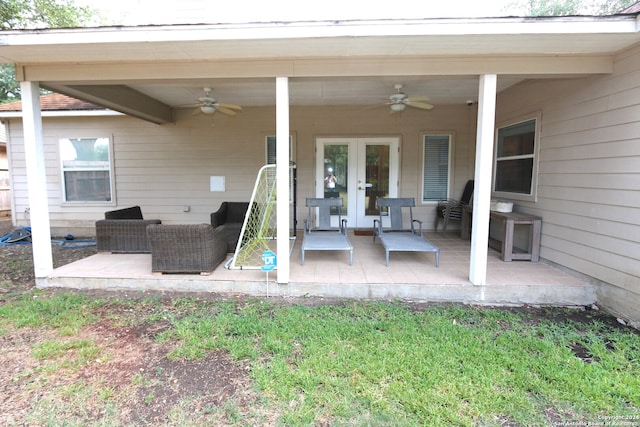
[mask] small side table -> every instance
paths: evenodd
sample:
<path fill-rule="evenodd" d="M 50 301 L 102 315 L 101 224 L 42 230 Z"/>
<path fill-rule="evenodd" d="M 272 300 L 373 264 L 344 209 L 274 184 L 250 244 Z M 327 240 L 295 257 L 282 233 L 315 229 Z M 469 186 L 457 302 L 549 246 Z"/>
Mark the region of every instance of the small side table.
<path fill-rule="evenodd" d="M 501 221 L 503 225 L 503 240 L 500 245 L 501 253 L 501 257 L 503 261 L 521 260 L 528 260 L 534 262 L 539 262 L 541 227 L 542 218 L 535 216 L 522 213 L 512 212 L 507 213 L 494 211 L 490 211 L 490 219 Z M 513 252 L 513 243 L 515 225 L 530 225 L 529 246 L 527 253 Z M 464 206 L 462 211 L 461 230 L 461 238 L 465 240 L 470 240 L 470 229 L 472 210 L 472 206 Z"/>

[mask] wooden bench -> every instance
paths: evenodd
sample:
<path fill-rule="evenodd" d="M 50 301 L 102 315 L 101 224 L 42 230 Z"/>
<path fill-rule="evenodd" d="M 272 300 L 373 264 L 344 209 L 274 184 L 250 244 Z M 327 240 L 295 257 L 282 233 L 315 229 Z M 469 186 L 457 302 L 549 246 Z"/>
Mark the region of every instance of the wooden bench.
<path fill-rule="evenodd" d="M 490 211 L 490 219 L 503 222 L 503 239 L 501 243 L 494 243 L 497 241 L 490 239 L 489 245 L 501 250 L 501 259 L 504 261 L 521 260 L 528 260 L 534 262 L 539 262 L 542 217 L 535 216 L 522 213 L 514 212 L 505 213 L 505 212 Z M 527 225 L 530 227 L 529 240 L 528 252 L 518 252 L 514 251 L 514 231 L 515 225 Z M 465 240 L 470 240 L 470 228 L 472 213 L 472 206 L 464 206 L 463 210 L 461 230 L 461 238 Z"/>

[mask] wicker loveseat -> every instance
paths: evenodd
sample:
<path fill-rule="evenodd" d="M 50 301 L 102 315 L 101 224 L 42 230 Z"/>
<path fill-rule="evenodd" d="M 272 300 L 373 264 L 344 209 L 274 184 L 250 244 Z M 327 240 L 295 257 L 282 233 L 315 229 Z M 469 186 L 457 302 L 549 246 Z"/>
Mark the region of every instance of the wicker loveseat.
<path fill-rule="evenodd" d="M 226 257 L 227 248 L 225 237 L 222 230 L 214 229 L 210 224 L 152 224 L 147 227 L 147 232 L 151 248 L 152 272 L 173 273 L 196 273 L 207 274 L 214 270 Z"/>
<path fill-rule="evenodd" d="M 159 219 L 144 220 L 140 206 L 133 207 L 105 212 L 105 219 L 96 221 L 96 243 L 98 252 L 127 253 L 150 253 L 150 248 L 146 230 L 147 225 L 162 223 Z"/>
<path fill-rule="evenodd" d="M 211 213 L 211 224 L 214 228 L 222 230 L 224 233 L 227 244 L 227 251 L 231 253 L 235 251 L 243 223 L 249 204 L 248 202 L 223 202 L 220 207 L 216 212 Z"/>

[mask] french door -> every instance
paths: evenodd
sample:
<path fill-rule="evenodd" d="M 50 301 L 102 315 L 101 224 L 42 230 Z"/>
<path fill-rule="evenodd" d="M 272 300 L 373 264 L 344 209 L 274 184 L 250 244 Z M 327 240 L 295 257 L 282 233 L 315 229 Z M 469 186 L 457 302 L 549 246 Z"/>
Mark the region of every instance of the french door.
<path fill-rule="evenodd" d="M 339 197 L 343 199 L 342 217 L 348 219 L 348 228 L 372 228 L 374 219 L 379 216 L 375 201 L 380 197 L 397 197 L 399 158 L 399 139 L 395 137 L 369 137 L 365 138 L 351 137 L 333 137 L 329 138 L 317 138 L 316 143 L 316 197 L 326 198 Z M 332 217 L 332 225 L 337 226 L 337 211 Z"/>

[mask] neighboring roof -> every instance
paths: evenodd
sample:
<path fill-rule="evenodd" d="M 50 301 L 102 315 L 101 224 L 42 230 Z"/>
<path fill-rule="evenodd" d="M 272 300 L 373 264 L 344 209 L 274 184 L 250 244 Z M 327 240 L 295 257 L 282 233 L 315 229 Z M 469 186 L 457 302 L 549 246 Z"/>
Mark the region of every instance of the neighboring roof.
<path fill-rule="evenodd" d="M 41 112 L 43 117 L 47 117 L 94 116 L 106 116 L 121 115 L 121 113 L 84 101 L 71 97 L 57 93 L 51 93 L 40 97 Z M 7 118 L 18 118 L 22 117 L 22 101 L 0 104 L 0 119 Z"/>
<path fill-rule="evenodd" d="M 623 10 L 619 13 L 625 14 L 629 14 L 640 13 L 640 1 Z"/>
<path fill-rule="evenodd" d="M 104 108 L 91 103 L 79 100 L 62 94 L 52 93 L 40 97 L 41 111 L 66 111 L 89 110 L 104 110 Z M 0 104 L 0 111 L 14 112 L 18 111 L 22 111 L 22 101 L 16 101 L 10 103 Z"/>

